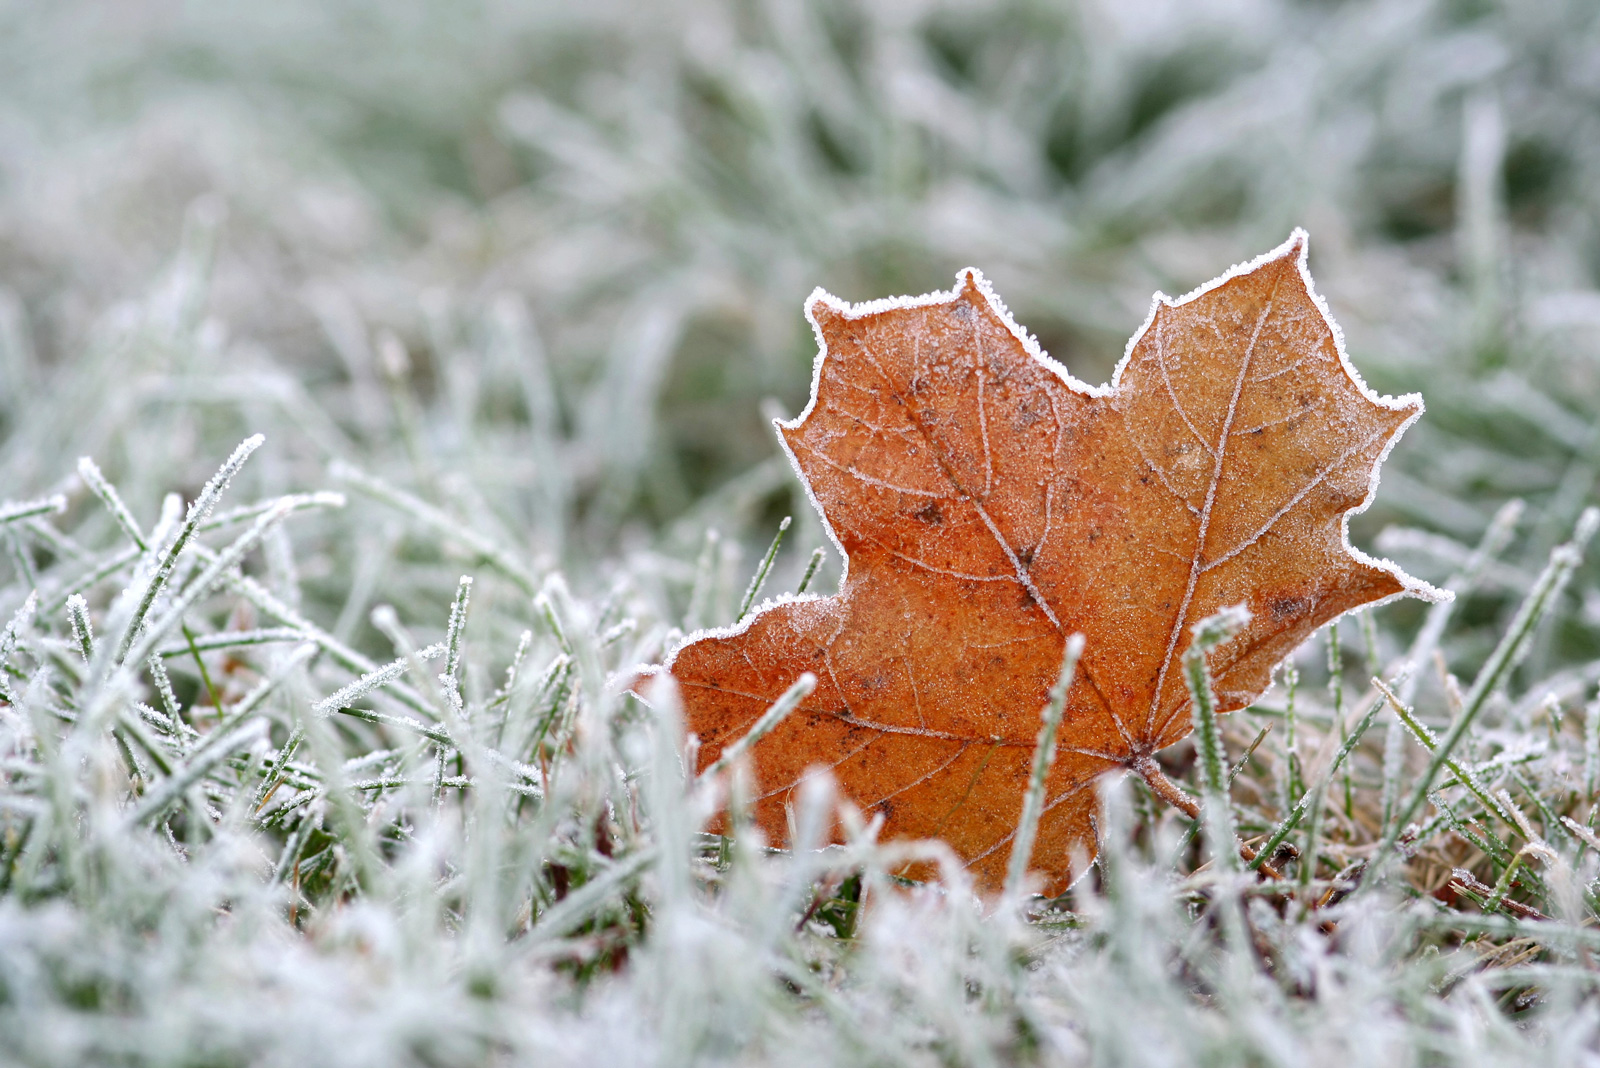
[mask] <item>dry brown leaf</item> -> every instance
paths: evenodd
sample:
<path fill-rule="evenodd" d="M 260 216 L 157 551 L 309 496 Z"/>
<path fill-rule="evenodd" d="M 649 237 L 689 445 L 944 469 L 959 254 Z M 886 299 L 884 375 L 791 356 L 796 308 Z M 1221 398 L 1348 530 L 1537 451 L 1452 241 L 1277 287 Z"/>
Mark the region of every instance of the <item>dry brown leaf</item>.
<path fill-rule="evenodd" d="M 1221 711 L 1240 709 L 1266 690 L 1273 667 L 1316 628 L 1350 609 L 1407 593 L 1433 598 L 1432 588 L 1349 547 L 1345 523 L 1370 500 L 1382 456 L 1423 407 L 1419 397 L 1379 398 L 1356 375 L 1305 268 L 1306 236 L 1299 230 L 1283 246 L 1176 301 L 1159 296 L 1109 387 L 1088 388 L 1042 354 L 973 269 L 948 293 L 851 306 L 819 291 L 806 306 L 821 341 L 811 404 L 796 421 L 778 424 L 784 444 L 848 562 L 837 596 L 792 598 L 769 605 L 739 628 L 693 635 L 670 659 L 704 769 L 805 671 L 820 681 L 804 704 L 754 749 L 758 822 L 774 841 L 786 838 L 785 801 L 809 769 L 828 768 L 858 807 L 883 816 L 885 838 L 942 837 L 964 858 L 982 888 L 1002 882 L 1030 766 L 1040 715 L 1072 632 L 1088 639 L 1068 703 L 1033 862 L 1051 892 L 1069 885 L 1073 858 L 1094 855 L 1095 778 L 1114 769 L 1154 770 L 1150 755 L 1188 735 L 1192 725 L 1180 665 L 1194 623 L 1228 604 L 1246 603 L 1254 617 L 1242 634 L 1210 655 Z"/>

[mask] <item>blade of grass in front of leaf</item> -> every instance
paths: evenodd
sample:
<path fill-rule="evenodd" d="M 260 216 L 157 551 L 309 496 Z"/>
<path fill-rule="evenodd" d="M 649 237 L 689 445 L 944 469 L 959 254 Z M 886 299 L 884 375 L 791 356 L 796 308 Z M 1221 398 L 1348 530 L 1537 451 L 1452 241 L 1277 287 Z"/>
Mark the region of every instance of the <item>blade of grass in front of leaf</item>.
<path fill-rule="evenodd" d="M 1236 872 L 1239 862 L 1231 803 L 1226 788 L 1227 767 L 1223 752 L 1207 655 L 1219 645 L 1242 629 L 1249 621 L 1249 613 L 1241 606 L 1209 616 L 1194 626 L 1192 640 L 1183 660 L 1184 676 L 1189 693 L 1202 783 L 1202 819 L 1213 864 L 1223 872 Z"/>
<path fill-rule="evenodd" d="M 749 584 L 741 602 L 735 622 L 740 622 L 748 615 L 766 579 L 779 550 L 785 534 L 792 522 L 792 517 L 785 516 Z"/>
<path fill-rule="evenodd" d="M 741 738 L 725 748 L 718 758 L 701 773 L 700 778 L 708 780 L 732 765 L 793 712 L 816 688 L 817 678 L 808 672 L 802 674 L 758 719 Z"/>
<path fill-rule="evenodd" d="M 1044 807 L 1046 785 L 1055 756 L 1056 739 L 1078 662 L 1084 647 L 1082 634 L 1072 634 L 1066 641 L 1060 674 L 1041 713 L 1042 722 L 1038 734 L 1028 785 L 1014 838 L 1003 892 L 1007 899 L 1015 901 L 1020 899 Z"/>

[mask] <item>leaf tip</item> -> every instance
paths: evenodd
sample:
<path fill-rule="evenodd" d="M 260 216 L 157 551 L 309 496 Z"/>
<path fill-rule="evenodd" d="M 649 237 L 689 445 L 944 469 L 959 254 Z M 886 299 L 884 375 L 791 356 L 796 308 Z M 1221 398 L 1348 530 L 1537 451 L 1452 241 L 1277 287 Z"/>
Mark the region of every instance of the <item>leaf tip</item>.
<path fill-rule="evenodd" d="M 839 307 L 836 298 L 818 286 L 808 298 L 805 305 L 805 315 L 813 323 L 823 341 L 841 328 L 846 318 L 843 309 Z"/>
<path fill-rule="evenodd" d="M 1309 236 L 1308 231 L 1302 227 L 1296 226 L 1283 246 L 1283 256 L 1298 264 L 1304 264 L 1308 256 Z"/>
<path fill-rule="evenodd" d="M 973 302 L 977 302 L 986 299 L 988 295 L 986 282 L 980 270 L 969 266 L 958 273 L 959 296 Z"/>

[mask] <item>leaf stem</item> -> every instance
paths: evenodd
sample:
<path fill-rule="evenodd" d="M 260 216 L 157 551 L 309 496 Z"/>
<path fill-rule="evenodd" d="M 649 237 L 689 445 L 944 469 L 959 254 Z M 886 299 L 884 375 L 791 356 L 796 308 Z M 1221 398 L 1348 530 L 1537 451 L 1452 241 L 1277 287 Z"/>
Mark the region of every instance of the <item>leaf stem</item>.
<path fill-rule="evenodd" d="M 1150 755 L 1134 759 L 1129 767 L 1140 776 L 1157 796 L 1195 821 L 1201 821 L 1202 813 L 1200 802 L 1185 791 L 1165 775 L 1156 761 Z M 1258 860 L 1259 854 L 1245 843 L 1238 843 L 1238 854 L 1254 868 L 1271 879 L 1281 879 L 1283 874 L 1266 860 Z"/>

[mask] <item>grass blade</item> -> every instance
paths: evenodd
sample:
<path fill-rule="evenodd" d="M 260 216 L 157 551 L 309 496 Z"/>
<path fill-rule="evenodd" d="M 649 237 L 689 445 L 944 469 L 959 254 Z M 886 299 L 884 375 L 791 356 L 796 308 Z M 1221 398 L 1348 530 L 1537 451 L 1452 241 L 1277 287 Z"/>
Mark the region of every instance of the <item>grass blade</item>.
<path fill-rule="evenodd" d="M 1004 889 L 1005 898 L 1014 901 L 1020 899 L 1044 807 L 1046 785 L 1056 752 L 1055 740 L 1064 712 L 1078 662 L 1084 648 L 1084 637 L 1074 633 L 1067 640 L 1058 679 L 1041 714 L 1042 723 L 1038 734 L 1030 777 L 1009 860 Z"/>

